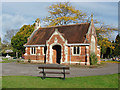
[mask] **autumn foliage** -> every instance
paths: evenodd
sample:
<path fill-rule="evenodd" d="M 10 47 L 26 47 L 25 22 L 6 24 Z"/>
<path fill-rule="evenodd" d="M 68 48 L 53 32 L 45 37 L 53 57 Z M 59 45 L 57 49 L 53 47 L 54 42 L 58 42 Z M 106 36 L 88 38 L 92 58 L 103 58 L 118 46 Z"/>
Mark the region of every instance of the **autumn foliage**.
<path fill-rule="evenodd" d="M 81 10 L 77 10 L 72 6 L 71 6 L 69 2 L 65 3 L 62 3 L 54 4 L 50 6 L 49 6 L 48 10 L 49 14 L 49 16 L 47 16 L 47 17 L 43 19 L 46 24 L 47 22 L 46 26 L 51 26 L 62 25 L 66 25 L 72 23 L 77 23 L 86 22 L 86 13 L 82 12 Z"/>

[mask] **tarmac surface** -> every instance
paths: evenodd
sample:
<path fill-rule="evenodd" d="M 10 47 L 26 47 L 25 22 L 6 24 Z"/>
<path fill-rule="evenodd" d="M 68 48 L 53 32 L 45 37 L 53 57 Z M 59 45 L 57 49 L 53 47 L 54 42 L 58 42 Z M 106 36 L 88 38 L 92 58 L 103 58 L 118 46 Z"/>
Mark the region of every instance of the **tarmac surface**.
<path fill-rule="evenodd" d="M 40 64 L 25 64 L 9 63 L 2 63 L 2 72 L 1 70 L 2 76 L 14 75 L 21 76 L 25 75 L 23 76 L 42 76 L 42 74 L 39 74 L 40 70 L 39 71 L 38 66 L 42 65 Z M 96 68 L 85 68 L 77 67 L 79 68 L 75 67 L 70 67 L 70 74 L 67 75 L 67 77 L 74 77 L 87 76 L 102 75 L 113 74 L 118 73 L 118 64 L 112 63 L 108 63 L 104 65 L 104 66 Z M 54 73 L 54 76 L 58 76 L 56 75 Z M 53 76 L 53 75 L 49 75 L 52 76 Z M 1 67 L 1 63 L 0 65 Z M 56 71 L 58 71 L 57 69 Z M 63 76 L 62 74 L 61 76 Z"/>

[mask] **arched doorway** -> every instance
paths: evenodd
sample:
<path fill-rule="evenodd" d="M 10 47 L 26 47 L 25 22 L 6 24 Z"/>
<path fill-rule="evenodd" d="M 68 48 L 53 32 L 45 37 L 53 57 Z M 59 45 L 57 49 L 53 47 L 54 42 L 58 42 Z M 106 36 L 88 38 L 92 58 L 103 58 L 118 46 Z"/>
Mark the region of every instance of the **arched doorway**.
<path fill-rule="evenodd" d="M 53 63 L 57 63 L 60 64 L 61 60 L 61 46 L 59 45 L 55 45 L 52 47 L 53 53 L 52 57 Z"/>

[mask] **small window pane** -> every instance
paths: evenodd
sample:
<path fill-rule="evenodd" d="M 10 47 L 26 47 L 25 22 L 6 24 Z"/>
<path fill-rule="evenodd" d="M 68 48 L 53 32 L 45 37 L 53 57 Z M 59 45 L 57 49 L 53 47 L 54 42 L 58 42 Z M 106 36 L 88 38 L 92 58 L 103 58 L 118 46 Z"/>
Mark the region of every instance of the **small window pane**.
<path fill-rule="evenodd" d="M 74 54 L 76 54 L 76 47 L 74 47 Z"/>
<path fill-rule="evenodd" d="M 36 50 L 34 46 L 34 55 L 36 52 Z"/>
<path fill-rule="evenodd" d="M 33 54 L 33 47 L 31 50 L 31 54 Z"/>
<path fill-rule="evenodd" d="M 78 46 L 77 49 L 77 54 L 81 53 L 79 52 L 80 50 Z"/>

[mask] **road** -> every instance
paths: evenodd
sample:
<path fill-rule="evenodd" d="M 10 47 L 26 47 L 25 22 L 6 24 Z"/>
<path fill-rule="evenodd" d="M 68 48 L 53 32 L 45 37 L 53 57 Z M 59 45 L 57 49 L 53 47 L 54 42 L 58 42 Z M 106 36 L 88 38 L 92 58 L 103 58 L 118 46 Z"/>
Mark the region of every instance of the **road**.
<path fill-rule="evenodd" d="M 40 64 L 24 64 L 8 63 L 3 63 L 2 66 L 2 76 L 15 75 L 19 75 L 19 76 L 23 75 L 28 76 L 40 76 L 39 73 L 40 69 L 39 71 L 37 68 Z M 70 67 L 70 74 L 67 75 L 67 77 L 72 77 L 87 76 L 102 75 L 104 75 L 118 73 L 118 64 L 112 63 L 107 63 L 105 66 L 100 68 L 101 67 L 97 68 L 82 68 Z"/>

